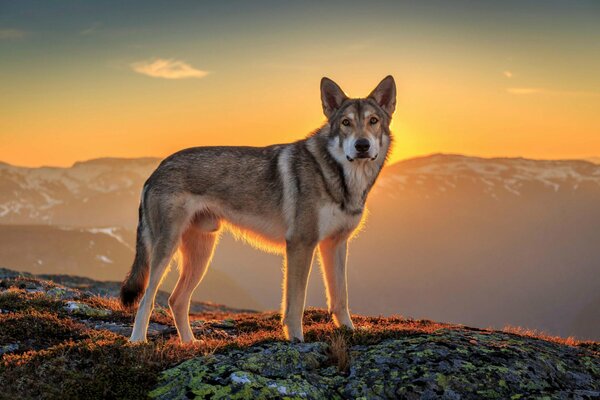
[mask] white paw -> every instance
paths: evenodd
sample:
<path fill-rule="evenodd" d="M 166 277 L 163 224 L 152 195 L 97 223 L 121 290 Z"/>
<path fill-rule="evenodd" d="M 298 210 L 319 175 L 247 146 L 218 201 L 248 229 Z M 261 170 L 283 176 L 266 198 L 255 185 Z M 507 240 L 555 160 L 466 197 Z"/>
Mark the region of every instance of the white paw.
<path fill-rule="evenodd" d="M 291 342 L 304 342 L 302 327 L 297 327 L 293 328 L 288 325 L 284 325 L 283 330 L 284 328 L 284 334 L 287 340 Z"/>
<path fill-rule="evenodd" d="M 130 337 L 129 341 L 133 343 L 146 343 L 147 341 L 148 340 L 144 337 L 137 337 L 131 336 L 133 337 Z"/>
<path fill-rule="evenodd" d="M 347 328 L 351 330 L 355 330 L 354 325 L 349 314 L 345 314 L 341 315 L 338 316 L 334 315 L 333 316 L 334 324 L 338 327 L 343 327 Z"/>

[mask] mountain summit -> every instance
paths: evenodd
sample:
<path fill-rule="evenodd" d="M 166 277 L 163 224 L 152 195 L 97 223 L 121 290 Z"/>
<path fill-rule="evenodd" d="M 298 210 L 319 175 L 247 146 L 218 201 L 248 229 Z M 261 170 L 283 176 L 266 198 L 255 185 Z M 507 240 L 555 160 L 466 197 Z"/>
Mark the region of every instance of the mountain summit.
<path fill-rule="evenodd" d="M 211 308 L 191 315 L 193 330 L 202 341 L 194 345 L 180 346 L 168 311 L 159 306 L 152 315 L 150 342 L 145 344 L 127 343 L 134 315 L 122 309 L 114 299 L 6 270 L 0 270 L 0 392 L 4 398 L 68 399 L 92 398 L 161 399 L 357 399 L 436 398 L 449 399 L 472 398 L 597 398 L 600 394 L 600 360 L 598 343 L 577 341 L 533 335 L 523 331 L 496 331 L 413 319 L 353 316 L 358 330 L 351 332 L 335 329 L 328 314 L 321 310 L 310 310 L 305 313 L 306 344 L 283 343 L 278 313 L 247 313 Z"/>

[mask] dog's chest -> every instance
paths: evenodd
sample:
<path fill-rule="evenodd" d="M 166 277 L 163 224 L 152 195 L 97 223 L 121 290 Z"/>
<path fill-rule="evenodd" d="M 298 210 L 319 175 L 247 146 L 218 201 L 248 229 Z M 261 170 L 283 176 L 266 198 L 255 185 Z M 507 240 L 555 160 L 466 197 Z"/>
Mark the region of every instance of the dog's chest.
<path fill-rule="evenodd" d="M 322 240 L 334 235 L 344 234 L 352 232 L 359 224 L 363 213 L 348 213 L 342 210 L 338 204 L 332 203 L 327 203 L 319 209 L 318 227 L 319 233 L 319 240 Z"/>

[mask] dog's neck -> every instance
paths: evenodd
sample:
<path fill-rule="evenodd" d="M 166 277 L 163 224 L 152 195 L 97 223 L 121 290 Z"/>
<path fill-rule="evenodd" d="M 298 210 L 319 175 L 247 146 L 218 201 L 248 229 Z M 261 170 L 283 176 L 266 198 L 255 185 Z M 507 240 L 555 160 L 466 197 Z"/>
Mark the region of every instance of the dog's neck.
<path fill-rule="evenodd" d="M 343 172 L 345 182 L 341 182 L 342 190 L 347 192 L 344 197 L 343 202 L 343 207 L 351 212 L 363 210 L 369 192 L 374 184 L 385 162 L 390 148 L 391 138 L 386 135 L 382 138 L 380 152 L 376 160 L 364 159 L 359 159 L 352 161 L 348 160 L 343 150 L 339 145 L 339 137 L 330 135 L 330 128 L 328 123 L 317 132 L 307 139 L 309 143 L 314 140 L 323 143 L 321 147 Z"/>

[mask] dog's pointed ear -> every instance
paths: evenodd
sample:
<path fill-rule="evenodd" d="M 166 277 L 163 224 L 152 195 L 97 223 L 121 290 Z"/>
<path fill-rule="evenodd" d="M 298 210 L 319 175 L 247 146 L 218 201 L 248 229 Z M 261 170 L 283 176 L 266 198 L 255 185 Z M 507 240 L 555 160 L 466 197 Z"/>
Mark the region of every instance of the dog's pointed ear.
<path fill-rule="evenodd" d="M 321 96 L 323 111 L 326 117 L 329 119 L 348 97 L 345 94 L 339 86 L 333 81 L 327 77 L 323 77 L 320 84 Z"/>
<path fill-rule="evenodd" d="M 396 87 L 394 79 L 391 75 L 386 76 L 369 95 L 368 97 L 374 100 L 391 116 L 395 110 L 396 102 Z"/>

